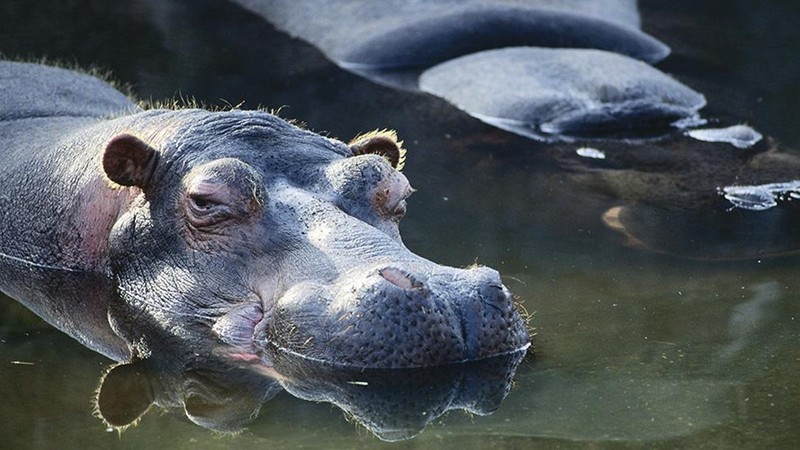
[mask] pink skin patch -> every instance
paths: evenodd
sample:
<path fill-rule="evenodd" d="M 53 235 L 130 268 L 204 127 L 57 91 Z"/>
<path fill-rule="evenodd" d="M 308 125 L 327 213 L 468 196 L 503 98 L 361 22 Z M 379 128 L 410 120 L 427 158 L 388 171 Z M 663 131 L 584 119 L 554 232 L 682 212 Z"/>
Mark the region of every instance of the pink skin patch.
<path fill-rule="evenodd" d="M 401 289 L 410 290 L 414 288 L 415 286 L 414 282 L 404 273 L 400 270 L 395 268 L 387 268 L 382 270 L 378 273 L 385 279 L 396 286 L 400 287 Z"/>
<path fill-rule="evenodd" d="M 256 350 L 253 342 L 255 329 L 264 316 L 261 306 L 257 304 L 248 303 L 234 307 L 224 315 L 213 325 L 212 330 L 220 340 L 232 347 L 228 353 L 230 355 L 237 355 L 235 359 L 244 360 L 257 357 L 255 356 Z"/>
<path fill-rule="evenodd" d="M 260 362 L 260 358 L 257 355 L 249 353 L 238 353 L 232 352 L 225 355 L 231 360 L 240 362 L 251 363 L 256 363 Z"/>
<path fill-rule="evenodd" d="M 99 264 L 105 256 L 108 248 L 108 239 L 110 232 L 120 215 L 141 191 L 137 188 L 127 188 L 115 189 L 109 186 L 108 182 L 100 177 L 96 177 L 80 188 L 80 194 L 75 197 L 79 201 L 73 213 L 72 222 L 74 227 L 82 231 L 81 241 L 72 243 L 64 247 L 62 259 L 71 265 L 83 268 L 92 268 Z"/>

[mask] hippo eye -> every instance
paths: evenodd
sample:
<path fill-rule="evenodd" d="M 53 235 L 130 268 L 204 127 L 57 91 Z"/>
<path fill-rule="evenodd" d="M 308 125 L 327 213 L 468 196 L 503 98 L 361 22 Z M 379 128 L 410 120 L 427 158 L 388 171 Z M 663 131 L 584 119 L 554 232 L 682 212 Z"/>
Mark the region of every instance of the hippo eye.
<path fill-rule="evenodd" d="M 213 208 L 216 203 L 209 200 L 200 196 L 194 195 L 190 197 L 190 205 L 198 212 L 204 212 L 209 210 Z"/>
<path fill-rule="evenodd" d="M 395 222 L 399 222 L 406 214 L 407 210 L 407 199 L 414 191 L 414 189 L 407 185 L 405 190 L 400 191 L 399 195 L 397 190 L 387 189 L 380 191 L 376 199 L 383 206 L 379 207 L 379 212 L 382 213 L 382 216 Z"/>
<path fill-rule="evenodd" d="M 182 196 L 179 200 L 185 220 L 195 230 L 219 233 L 216 225 L 229 225 L 240 224 L 252 217 L 263 207 L 265 198 L 261 177 L 252 166 L 237 159 L 229 158 L 222 158 L 194 167 L 183 179 Z"/>
<path fill-rule="evenodd" d="M 193 193 L 189 194 L 187 203 L 189 212 L 190 221 L 197 226 L 207 226 L 217 223 L 230 217 L 230 208 L 226 205 L 215 200 L 207 195 Z"/>

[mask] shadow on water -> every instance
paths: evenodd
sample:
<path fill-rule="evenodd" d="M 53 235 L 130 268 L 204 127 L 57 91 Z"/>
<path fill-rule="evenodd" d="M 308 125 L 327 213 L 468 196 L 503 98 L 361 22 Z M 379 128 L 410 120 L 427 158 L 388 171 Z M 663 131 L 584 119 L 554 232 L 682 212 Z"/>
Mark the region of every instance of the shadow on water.
<path fill-rule="evenodd" d="M 426 412 L 427 430 L 401 448 L 487 448 L 620 446 L 679 447 L 793 448 L 800 440 L 800 387 L 796 376 L 800 355 L 800 288 L 796 275 L 798 256 L 769 257 L 798 249 L 796 205 L 784 201 L 766 214 L 735 210 L 715 188 L 727 186 L 729 174 L 752 169 L 752 184 L 775 181 L 775 173 L 795 174 L 798 144 L 796 93 L 800 63 L 793 57 L 800 45 L 796 22 L 800 14 L 793 2 L 642 2 L 643 28 L 672 47 L 674 54 L 658 66 L 707 96 L 711 116 L 746 123 L 776 140 L 760 150 L 775 170 L 762 177 L 765 165 L 747 165 L 754 159 L 724 156 L 717 144 L 682 145 L 682 136 L 641 146 L 594 142 L 590 147 L 605 154 L 603 161 L 577 155 L 580 145 L 547 146 L 489 128 L 435 98 L 383 88 L 337 69 L 314 48 L 281 34 L 260 19 L 229 3 L 212 1 L 57 2 L 2 1 L 0 17 L 7 18 L 0 32 L 0 51 L 7 56 L 48 56 L 108 67 L 142 97 L 164 98 L 178 93 L 216 104 L 246 100 L 245 107 L 288 105 L 281 115 L 303 119 L 313 129 L 350 137 L 370 128 L 395 127 L 411 152 L 405 172 L 418 191 L 409 201 L 409 213 L 402 226 L 405 243 L 436 262 L 455 265 L 476 259 L 497 268 L 534 318 L 537 365 L 523 364 L 502 409 L 487 418 L 452 413 L 436 420 L 441 408 L 413 402 L 423 397 L 404 393 L 428 390 L 428 399 L 446 398 L 456 377 L 466 393 L 483 393 L 473 381 L 495 379 L 502 391 L 509 382 L 498 373 L 476 376 L 445 374 L 392 378 L 318 370 L 319 378 L 304 378 L 312 370 L 289 365 L 283 377 L 287 391 L 309 400 L 357 404 L 349 413 L 364 423 L 367 409 L 382 407 L 370 389 L 386 387 L 392 401 L 405 402 L 406 411 Z M 194 412 L 194 420 L 212 428 L 237 428 L 260 407 L 260 414 L 236 437 L 214 435 L 190 422 L 183 413 L 149 414 L 119 437 L 91 415 L 91 400 L 108 361 L 50 328 L 4 296 L 0 304 L 0 427 L 10 448 L 89 447 L 115 448 L 166 447 L 380 448 L 387 445 L 343 420 L 340 410 L 274 391 L 271 376 L 234 365 L 205 372 L 198 367 L 165 373 L 153 401 Z M 368 427 L 403 428 L 377 421 Z M 415 384 L 433 378 L 437 384 Z"/>

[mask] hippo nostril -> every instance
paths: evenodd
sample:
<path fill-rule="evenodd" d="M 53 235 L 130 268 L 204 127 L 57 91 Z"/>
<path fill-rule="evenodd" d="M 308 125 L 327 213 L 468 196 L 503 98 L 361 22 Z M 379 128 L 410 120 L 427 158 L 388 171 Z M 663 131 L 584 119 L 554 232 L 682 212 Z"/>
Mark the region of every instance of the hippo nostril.
<path fill-rule="evenodd" d="M 398 287 L 405 290 L 422 289 L 423 284 L 410 275 L 399 269 L 390 267 L 379 270 L 379 273 L 384 279 Z"/>
<path fill-rule="evenodd" d="M 477 283 L 479 287 L 479 294 L 483 301 L 495 305 L 503 305 L 511 303 L 512 295 L 503 283 L 499 273 L 491 268 L 481 266 L 470 269 L 470 271 L 477 279 Z"/>
<path fill-rule="evenodd" d="M 483 300 L 496 305 L 505 305 L 510 303 L 512 296 L 509 290 L 503 284 L 491 284 L 483 286 L 480 290 L 480 295 Z"/>

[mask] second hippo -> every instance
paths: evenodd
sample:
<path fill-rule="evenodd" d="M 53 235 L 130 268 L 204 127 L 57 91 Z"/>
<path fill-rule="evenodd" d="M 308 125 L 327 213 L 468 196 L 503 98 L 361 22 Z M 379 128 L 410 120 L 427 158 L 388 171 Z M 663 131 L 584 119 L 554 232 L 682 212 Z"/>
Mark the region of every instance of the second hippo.
<path fill-rule="evenodd" d="M 492 126 L 540 141 L 552 142 L 591 138 L 607 140 L 643 140 L 704 123 L 698 112 L 707 104 L 704 96 L 650 65 L 665 59 L 671 51 L 667 45 L 641 31 L 637 0 L 463 0 L 393 1 L 341 0 L 322 2 L 311 0 L 231 0 L 266 19 L 277 28 L 314 45 L 340 67 L 378 83 L 403 90 L 422 91 L 444 99 L 471 116 Z"/>

